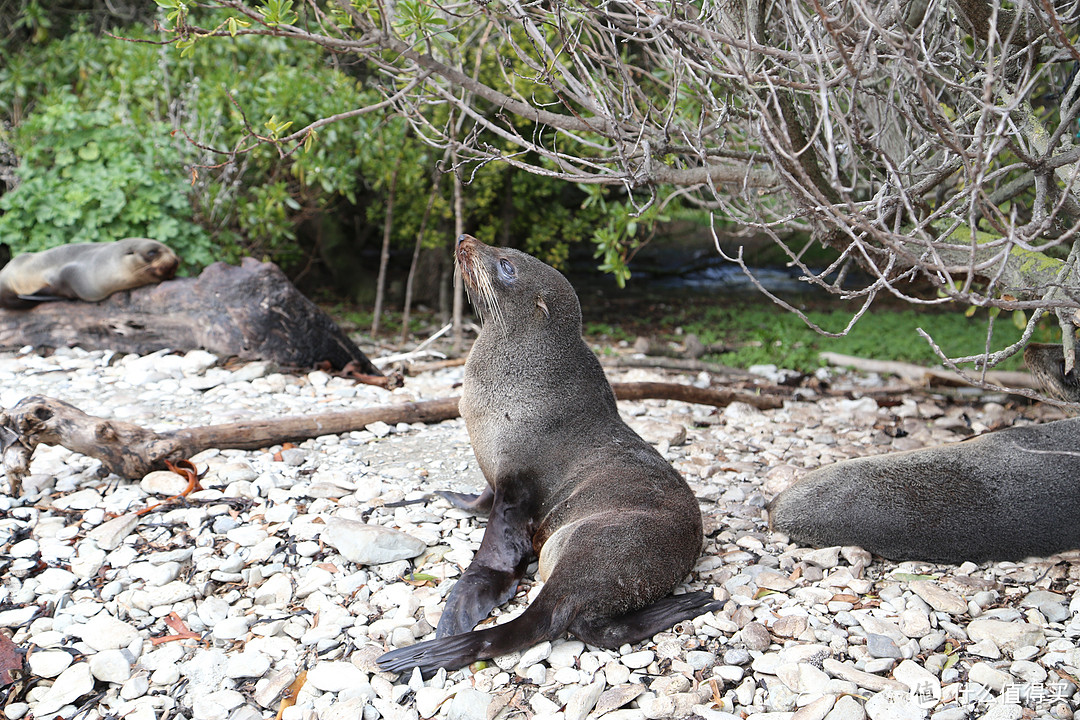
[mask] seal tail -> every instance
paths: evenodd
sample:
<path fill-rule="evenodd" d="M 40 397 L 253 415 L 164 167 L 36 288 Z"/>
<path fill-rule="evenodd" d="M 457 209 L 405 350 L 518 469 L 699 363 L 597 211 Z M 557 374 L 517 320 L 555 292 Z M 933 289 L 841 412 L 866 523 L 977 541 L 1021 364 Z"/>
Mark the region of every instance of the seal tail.
<path fill-rule="evenodd" d="M 376 660 L 381 669 L 392 672 L 403 673 L 414 667 L 419 668 L 424 678 L 432 676 L 439 667 L 449 670 L 464 667 L 476 661 L 496 657 L 561 636 L 567 631 L 578 609 L 567 607 L 568 603 L 552 598 L 551 592 L 546 599 L 543 589 L 534 602 L 518 618 L 494 627 L 419 643 L 385 653 Z"/>

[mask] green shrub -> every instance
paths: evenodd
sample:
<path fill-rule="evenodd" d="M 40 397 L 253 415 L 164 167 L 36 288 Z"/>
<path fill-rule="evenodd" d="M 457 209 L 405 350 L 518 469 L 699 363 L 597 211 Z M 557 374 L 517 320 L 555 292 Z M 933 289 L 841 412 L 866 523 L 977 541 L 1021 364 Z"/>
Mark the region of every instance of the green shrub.
<path fill-rule="evenodd" d="M 0 197 L 0 237 L 16 253 L 38 251 L 66 243 L 111 241 L 133 236 L 152 237 L 168 244 L 183 258 L 187 267 L 199 267 L 215 259 L 208 234 L 194 222 L 179 154 L 164 123 L 156 123 L 137 128 L 107 109 L 81 110 L 77 99 L 69 93 L 56 93 L 16 129 L 11 143 L 20 159 L 17 187 Z"/>

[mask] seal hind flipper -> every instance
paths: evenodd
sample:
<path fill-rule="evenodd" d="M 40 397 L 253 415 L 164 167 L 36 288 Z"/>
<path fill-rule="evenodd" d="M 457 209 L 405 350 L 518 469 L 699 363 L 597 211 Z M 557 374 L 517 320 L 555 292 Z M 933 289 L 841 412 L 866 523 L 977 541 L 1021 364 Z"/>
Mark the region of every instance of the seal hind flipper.
<path fill-rule="evenodd" d="M 417 667 L 425 678 L 431 677 L 439 667 L 452 670 L 467 666 L 476 661 L 496 657 L 558 637 L 568 630 L 573 616 L 579 611 L 579 607 L 560 600 L 556 594 L 545 588 L 521 615 L 505 623 L 492 627 L 422 642 L 387 652 L 378 658 L 376 662 L 382 670 L 401 673 Z"/>
<path fill-rule="evenodd" d="M 492 489 L 489 485 L 479 494 L 462 493 L 450 491 L 436 491 L 435 494 L 450 502 L 455 507 L 465 510 L 482 514 L 488 514 L 491 510 L 494 494 Z"/>
<path fill-rule="evenodd" d="M 723 608 L 723 603 L 715 600 L 710 592 L 694 592 L 686 594 L 667 596 L 648 606 L 615 618 L 585 619 L 576 619 L 569 627 L 570 632 L 585 642 L 602 647 L 617 647 L 627 643 L 633 644 L 669 629 L 681 621 L 691 619 L 707 612 L 712 612 Z"/>
<path fill-rule="evenodd" d="M 535 510 L 532 500 L 531 483 L 521 478 L 514 478 L 500 485 L 500 491 L 493 493 L 492 509 L 481 544 L 472 561 L 449 594 L 437 630 L 437 637 L 442 638 L 470 631 L 495 608 L 513 597 L 520 579 L 534 556 L 531 534 L 531 518 Z"/>

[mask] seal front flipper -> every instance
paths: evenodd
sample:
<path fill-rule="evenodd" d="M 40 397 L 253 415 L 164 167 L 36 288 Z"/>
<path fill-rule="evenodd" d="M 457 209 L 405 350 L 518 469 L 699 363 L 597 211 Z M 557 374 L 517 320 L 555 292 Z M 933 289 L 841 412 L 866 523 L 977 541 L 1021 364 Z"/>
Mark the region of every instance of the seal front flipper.
<path fill-rule="evenodd" d="M 491 511 L 494 493 L 490 486 L 484 489 L 481 494 L 476 494 L 462 493 L 450 491 L 436 491 L 435 494 L 445 499 L 455 507 L 465 510 L 482 514 L 486 514 Z"/>
<path fill-rule="evenodd" d="M 70 299 L 62 296 L 50 294 L 44 291 L 43 292 L 27 295 L 23 294 L 17 295 L 18 299 L 26 302 L 28 307 L 33 306 L 39 303 L 66 300 Z"/>
<path fill-rule="evenodd" d="M 510 599 L 516 591 L 518 582 L 534 555 L 531 534 L 531 526 L 534 509 L 531 482 L 517 476 L 499 481 L 500 490 L 493 492 L 492 507 L 481 546 L 448 597 L 436 633 L 438 638 L 465 633 L 471 630 L 495 608 Z"/>
<path fill-rule="evenodd" d="M 661 632 L 668 630 L 681 621 L 694 618 L 704 613 L 720 610 L 724 603 L 715 600 L 709 592 L 694 592 L 687 594 L 668 596 L 644 608 L 613 618 L 576 619 L 570 626 L 569 631 L 585 642 L 602 647 L 614 648 L 624 644 L 634 644 Z"/>

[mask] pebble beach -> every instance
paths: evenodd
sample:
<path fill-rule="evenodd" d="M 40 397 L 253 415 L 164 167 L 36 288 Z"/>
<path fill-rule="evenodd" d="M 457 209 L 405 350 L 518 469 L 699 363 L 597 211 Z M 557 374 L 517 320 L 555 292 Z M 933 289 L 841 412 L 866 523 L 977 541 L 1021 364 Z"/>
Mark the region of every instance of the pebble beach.
<path fill-rule="evenodd" d="M 568 637 L 426 680 L 380 672 L 374 660 L 387 650 L 433 637 L 444 599 L 480 544 L 486 521 L 453 507 L 433 491 L 479 492 L 483 484 L 463 422 L 385 425 L 254 451 L 208 450 L 192 458 L 204 488 L 176 501 L 187 480 L 172 472 L 155 472 L 134 483 L 103 472 L 99 462 L 59 447 L 39 447 L 19 497 L 0 487 L 0 632 L 21 655 L 26 670 L 4 685 L 4 638 L 0 638 L 0 708 L 7 718 L 167 720 L 386 720 L 531 718 L 537 720 L 700 718 L 707 720 L 1003 720 L 1072 718 L 1080 700 L 1080 551 L 1020 562 L 949 565 L 885 561 L 855 547 L 801 547 L 768 528 L 765 503 L 808 470 L 842 459 L 953 442 L 989 429 L 1061 418 L 1057 409 L 983 395 L 959 401 L 929 392 L 883 395 L 888 379 L 840 370 L 820 371 L 816 389 L 801 389 L 779 409 L 762 411 L 740 402 L 719 408 L 656 400 L 618 403 L 623 416 L 683 474 L 700 500 L 707 536 L 699 562 L 677 592 L 708 590 L 724 606 L 633 646 L 602 650 Z M 265 363 L 225 364 L 209 353 L 124 355 L 73 348 L 45 356 L 28 351 L 0 354 L 0 408 L 31 395 L 54 396 L 96 416 L 131 422 L 156 430 L 347 410 L 457 395 L 461 366 L 421 373 L 391 392 L 318 371 L 291 375 Z M 612 381 L 663 381 L 721 387 L 724 377 L 636 369 L 608 371 Z M 541 587 L 533 567 L 511 602 L 495 611 L 496 624 L 518 614 Z M 763 384 L 782 371 L 756 368 Z"/>

